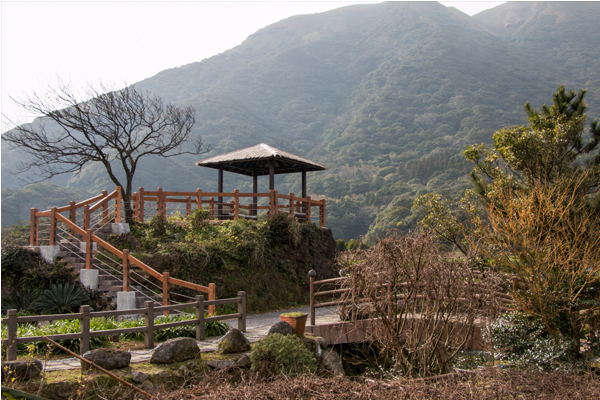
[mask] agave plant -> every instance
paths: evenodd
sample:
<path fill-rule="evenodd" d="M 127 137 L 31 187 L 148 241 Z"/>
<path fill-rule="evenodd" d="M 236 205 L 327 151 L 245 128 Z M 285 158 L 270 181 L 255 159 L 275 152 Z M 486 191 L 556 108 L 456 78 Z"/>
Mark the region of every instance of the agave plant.
<path fill-rule="evenodd" d="M 34 305 L 36 309 L 43 313 L 67 313 L 77 311 L 80 306 L 85 304 L 89 304 L 89 298 L 87 293 L 83 287 L 69 282 L 65 283 L 55 284 L 48 289 L 44 290 Z"/>

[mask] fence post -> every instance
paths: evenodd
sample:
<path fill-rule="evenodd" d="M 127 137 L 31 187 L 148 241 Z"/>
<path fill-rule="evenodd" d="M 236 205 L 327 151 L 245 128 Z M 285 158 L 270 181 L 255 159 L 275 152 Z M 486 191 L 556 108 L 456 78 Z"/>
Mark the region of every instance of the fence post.
<path fill-rule="evenodd" d="M 38 244 L 38 220 L 37 213 L 39 210 L 35 208 L 31 208 L 30 221 L 30 246 L 37 246 Z"/>
<path fill-rule="evenodd" d="M 157 214 L 162 214 L 163 208 L 163 192 L 162 188 L 158 188 L 157 191 Z"/>
<path fill-rule="evenodd" d="M 195 313 L 196 311 L 196 340 L 205 340 L 204 321 L 204 295 L 197 295 L 196 298 L 197 303 Z"/>
<path fill-rule="evenodd" d="M 90 210 L 89 205 L 85 205 L 84 207 L 83 224 L 83 229 L 86 230 L 90 229 Z"/>
<path fill-rule="evenodd" d="M 145 301 L 145 325 L 146 329 L 144 338 L 145 346 L 148 349 L 154 348 L 154 306 L 153 301 Z"/>
<path fill-rule="evenodd" d="M 128 270 L 129 260 L 128 261 L 129 254 L 129 250 L 124 248 L 123 253 L 122 267 L 123 271 L 123 291 L 128 293 L 129 289 L 129 274 Z"/>
<path fill-rule="evenodd" d="M 169 276 L 169 272 L 163 272 L 163 280 L 162 278 L 163 284 L 163 306 L 167 306 L 169 303 L 169 282 L 168 284 Z M 169 311 L 163 311 L 163 315 L 166 316 L 170 315 Z"/>
<path fill-rule="evenodd" d="M 122 187 L 118 186 L 115 188 L 116 194 L 115 203 L 116 209 L 115 214 L 116 212 L 115 221 L 117 223 L 121 223 L 122 221 L 121 215 L 122 213 L 122 195 L 121 188 Z"/>
<path fill-rule="evenodd" d="M 138 196 L 139 196 L 137 192 L 134 192 L 131 197 L 132 205 L 133 220 L 136 221 L 140 220 L 139 219 L 139 205 Z"/>
<path fill-rule="evenodd" d="M 236 189 L 234 191 L 234 220 L 238 220 L 239 218 L 239 209 L 240 205 L 239 200 L 239 191 L 240 190 Z"/>
<path fill-rule="evenodd" d="M 92 269 L 92 248 L 93 248 L 91 235 L 92 237 L 92 232 L 89 228 L 86 231 L 85 241 L 86 245 L 86 264 L 85 269 Z"/>
<path fill-rule="evenodd" d="M 74 201 L 70 201 L 69 203 L 70 207 L 69 214 L 69 218 L 72 223 L 76 225 L 76 202 Z M 69 227 L 69 231 L 72 235 L 74 233 L 73 229 Z"/>
<path fill-rule="evenodd" d="M 238 306 L 238 312 L 240 315 L 238 318 L 238 330 L 242 332 L 246 332 L 246 292 L 241 290 L 238 294 L 239 301 Z"/>
<path fill-rule="evenodd" d="M 306 214 L 306 219 L 309 224 L 311 221 L 311 196 L 307 196 L 307 200 L 305 212 Z"/>
<path fill-rule="evenodd" d="M 82 315 L 80 321 L 80 330 L 81 334 L 80 343 L 80 355 L 84 355 L 86 353 L 90 350 L 90 305 L 81 305 L 80 308 L 80 312 Z"/>
<path fill-rule="evenodd" d="M 8 323 L 7 336 L 8 342 L 8 346 L 6 350 L 6 361 L 15 361 L 17 357 L 17 326 L 18 328 L 17 319 L 17 310 L 8 310 L 7 313 Z"/>
<path fill-rule="evenodd" d="M 209 301 L 214 300 L 216 300 L 216 285 L 213 283 L 209 283 L 208 288 L 209 288 L 208 299 Z M 210 305 L 208 308 L 209 315 L 211 316 L 215 315 L 215 305 Z"/>
<path fill-rule="evenodd" d="M 187 216 L 191 215 L 191 198 L 190 196 L 186 196 L 186 214 Z"/>
<path fill-rule="evenodd" d="M 312 270 L 310 270 L 308 276 L 309 274 L 310 286 L 310 325 L 313 326 L 315 325 L 315 308 L 314 283 L 316 275 L 316 271 Z"/>
<path fill-rule="evenodd" d="M 108 223 L 108 203 L 109 202 L 105 201 L 104 202 L 102 205 L 102 224 L 104 224 Z M 107 197 L 108 193 L 105 189 L 104 191 L 103 189 L 102 194 L 104 197 L 105 198 Z"/>
<path fill-rule="evenodd" d="M 56 230 L 56 212 L 57 208 L 52 206 L 51 211 L 50 220 L 49 245 L 52 246 L 56 244 L 55 240 Z"/>
<path fill-rule="evenodd" d="M 290 193 L 289 208 L 289 214 L 293 216 L 295 214 L 294 205 L 294 193 Z"/>
<path fill-rule="evenodd" d="M 320 225 L 323 229 L 326 225 L 326 221 L 325 223 L 326 217 L 326 201 L 324 198 L 322 201 L 323 203 L 321 207 L 320 208 Z"/>
<path fill-rule="evenodd" d="M 213 220 L 214 220 L 214 199 L 215 198 L 211 197 L 209 199 L 209 207 L 210 219 Z"/>
<path fill-rule="evenodd" d="M 138 191 L 139 195 L 139 203 L 138 222 L 144 223 L 144 202 L 145 204 L 144 195 L 144 188 L 140 187 Z"/>
<path fill-rule="evenodd" d="M 197 190 L 196 209 L 201 209 L 202 207 L 202 190 L 198 188 Z"/>

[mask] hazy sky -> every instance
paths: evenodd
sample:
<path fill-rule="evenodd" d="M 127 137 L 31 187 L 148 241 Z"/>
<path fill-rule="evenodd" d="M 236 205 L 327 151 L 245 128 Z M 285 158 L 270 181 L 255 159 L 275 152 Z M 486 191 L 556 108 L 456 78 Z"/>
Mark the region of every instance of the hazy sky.
<path fill-rule="evenodd" d="M 163 70 L 199 61 L 227 50 L 243 42 L 247 37 L 261 28 L 293 15 L 318 13 L 352 4 L 379 3 L 379 1 L 294 1 L 144 2 L 140 1 L 120 2 L 15 2 L 1 1 L 1 63 L 2 113 L 15 122 L 22 123 L 32 118 L 13 104 L 9 96 L 17 97 L 36 91 L 43 93 L 46 86 L 55 83 L 58 77 L 77 86 L 101 81 L 116 88 L 145 79 Z M 441 4 L 454 7 L 470 15 L 503 3 L 498 1 L 458 2 L 448 1 Z M 2 131 L 7 127 L 3 116 Z"/>

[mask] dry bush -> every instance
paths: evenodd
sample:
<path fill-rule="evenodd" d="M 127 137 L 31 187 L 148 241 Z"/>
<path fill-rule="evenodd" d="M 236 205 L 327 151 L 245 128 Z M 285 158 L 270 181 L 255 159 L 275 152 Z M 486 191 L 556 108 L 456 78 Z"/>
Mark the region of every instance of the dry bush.
<path fill-rule="evenodd" d="M 351 320 L 355 322 L 362 318 L 374 318 L 366 333 L 388 357 L 393 357 L 396 373 L 408 377 L 433 375 L 450 371 L 450 361 L 471 337 L 472 328 L 477 318 L 480 322 L 496 314 L 497 306 L 495 295 L 498 285 L 497 279 L 491 274 L 482 274 L 472 269 L 468 259 L 455 258 L 438 250 L 426 234 L 415 234 L 406 237 L 392 236 L 382 240 L 370 249 L 357 251 L 348 258 L 345 266 L 348 277 L 344 285 L 348 290 L 343 297 Z"/>
<path fill-rule="evenodd" d="M 587 173 L 564 179 L 552 185 L 541 182 L 533 183 L 528 190 L 517 193 L 508 185 L 497 190 L 488 206 L 488 224 L 481 224 L 481 240 L 488 245 L 481 248 L 484 257 L 493 261 L 496 267 L 519 277 L 523 285 L 517 285 L 513 293 L 516 309 L 530 316 L 540 317 L 550 332 L 557 334 L 564 320 L 569 324 L 570 336 L 578 340 L 586 324 L 597 325 L 597 317 L 600 312 L 599 290 L 600 276 L 600 212 L 590 204 L 587 194 L 589 190 Z"/>
<path fill-rule="evenodd" d="M 600 398 L 600 383 L 597 378 L 591 375 L 580 376 L 569 374 L 512 371 L 489 368 L 471 374 L 455 375 L 433 381 L 415 380 L 378 381 L 366 380 L 353 381 L 341 378 L 332 378 L 328 379 L 307 375 L 291 379 L 283 377 L 272 381 L 259 380 L 250 377 L 245 381 L 233 383 L 224 379 L 202 383 L 188 389 L 162 394 L 156 397 L 163 400 L 214 399 L 222 400 L 235 399 L 329 399 L 333 400 L 356 399 L 402 399 L 421 400 L 437 398 L 452 399 L 526 399 L 587 399 Z"/>

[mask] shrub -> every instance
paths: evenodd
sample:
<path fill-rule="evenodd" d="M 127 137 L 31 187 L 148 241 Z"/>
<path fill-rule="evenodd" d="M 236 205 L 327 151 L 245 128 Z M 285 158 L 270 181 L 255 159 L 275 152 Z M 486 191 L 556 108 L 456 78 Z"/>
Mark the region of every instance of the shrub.
<path fill-rule="evenodd" d="M 577 342 L 570 338 L 559 333 L 550 334 L 540 317 L 532 317 L 522 313 L 509 313 L 501 316 L 491 325 L 491 332 L 494 344 L 495 358 L 500 361 L 524 369 L 536 369 L 547 371 L 569 370 L 578 360 Z"/>
<path fill-rule="evenodd" d="M 39 310 L 43 313 L 55 313 L 57 314 L 73 312 L 78 310 L 80 306 L 89 303 L 89 299 L 86 290 L 81 286 L 69 282 L 67 283 L 53 285 L 51 288 L 43 291 L 36 302 L 33 307 Z"/>
<path fill-rule="evenodd" d="M 2 315 L 6 315 L 7 310 L 15 309 L 19 312 L 28 312 L 33 309 L 33 305 L 39 295 L 39 291 L 31 290 L 29 291 L 23 291 L 25 292 L 15 291 L 11 296 L 2 296 L 1 303 L 2 303 L 1 308 Z"/>
<path fill-rule="evenodd" d="M 300 338 L 294 335 L 283 335 L 276 333 L 270 335 L 253 345 L 251 352 L 252 371 L 265 376 L 269 376 L 277 374 L 294 375 L 308 372 L 313 373 L 316 371 L 317 363 L 311 352 L 305 346 Z"/>

